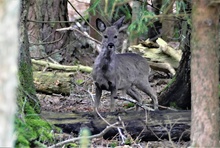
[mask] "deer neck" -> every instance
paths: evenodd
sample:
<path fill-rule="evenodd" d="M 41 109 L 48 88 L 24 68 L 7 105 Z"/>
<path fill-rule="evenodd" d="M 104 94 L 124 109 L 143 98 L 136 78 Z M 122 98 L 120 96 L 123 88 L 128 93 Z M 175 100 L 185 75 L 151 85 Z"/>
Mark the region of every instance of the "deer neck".
<path fill-rule="evenodd" d="M 114 52 L 110 50 L 104 50 L 100 53 L 99 57 L 100 59 L 99 63 L 100 61 L 100 67 L 103 71 L 107 71 L 113 64 L 114 66 L 115 56 L 115 52 Z"/>

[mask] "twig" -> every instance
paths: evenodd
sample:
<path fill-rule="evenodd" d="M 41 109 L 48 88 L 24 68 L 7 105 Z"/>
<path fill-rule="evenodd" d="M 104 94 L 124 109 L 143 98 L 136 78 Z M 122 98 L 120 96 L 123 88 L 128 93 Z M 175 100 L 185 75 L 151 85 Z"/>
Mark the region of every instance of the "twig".
<path fill-rule="evenodd" d="M 102 116 L 99 112 L 97 108 L 95 108 L 95 110 L 98 115 L 107 125 L 111 126 L 113 124 L 111 124 L 103 117 Z M 119 128 L 115 126 L 114 126 L 114 128 Z M 116 123 L 117 123 L 117 122 L 116 121 Z"/>
<path fill-rule="evenodd" d="M 97 40 L 86 34 L 85 34 L 79 30 L 75 28 L 74 29 L 71 25 L 70 27 L 60 28 L 61 29 L 56 29 L 56 31 L 63 31 L 68 30 L 72 30 L 76 31 L 82 35 L 90 39 L 91 40 L 95 41 L 96 43 L 101 44 L 101 42 Z"/>
<path fill-rule="evenodd" d="M 155 110 L 151 108 L 140 104 L 140 103 L 132 99 L 123 97 L 117 97 L 117 99 L 128 101 L 137 105 L 142 108 L 146 110 L 153 111 Z"/>
<path fill-rule="evenodd" d="M 126 139 L 128 138 L 124 135 L 122 133 L 120 128 L 117 128 L 119 132 L 119 136 L 120 135 L 122 140 L 122 144 L 124 144 Z M 124 131 L 125 131 L 126 135 L 128 135 L 127 131 L 126 130 L 124 122 L 122 121 L 120 115 L 118 118 L 121 124 Z"/>
<path fill-rule="evenodd" d="M 82 19 L 93 29 L 100 35 L 101 35 L 100 32 L 99 32 L 86 20 L 77 10 L 72 4 L 72 2 L 71 4 L 69 0 L 68 1 L 68 2 L 71 6 Z"/>
<path fill-rule="evenodd" d="M 53 44 L 60 41 L 64 36 L 66 34 L 62 34 L 62 35 L 59 39 L 49 42 L 38 43 L 34 43 L 30 42 L 31 45 L 44 45 Z"/>
<path fill-rule="evenodd" d="M 90 139 L 97 138 L 101 137 L 111 129 L 115 127 L 117 124 L 118 126 L 118 122 L 115 123 L 110 125 L 109 125 L 102 131 L 98 134 L 86 137 L 83 138 L 86 138 Z M 58 143 L 49 147 L 50 148 L 54 148 L 63 146 L 63 145 L 77 141 L 81 139 L 81 137 L 76 137 L 78 138 L 72 138 Z"/>

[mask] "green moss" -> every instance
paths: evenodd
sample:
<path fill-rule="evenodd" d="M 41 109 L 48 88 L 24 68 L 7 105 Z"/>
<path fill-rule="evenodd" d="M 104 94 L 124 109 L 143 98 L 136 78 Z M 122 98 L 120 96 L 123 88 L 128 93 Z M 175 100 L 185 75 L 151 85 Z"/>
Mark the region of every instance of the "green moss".
<path fill-rule="evenodd" d="M 170 82 L 169 80 L 169 83 L 167 85 L 160 93 L 162 93 L 171 86 L 172 83 L 175 82 L 176 78 L 176 76 L 172 78 Z"/>
<path fill-rule="evenodd" d="M 36 112 L 35 110 L 26 99 L 20 99 L 22 98 L 18 99 L 18 113 L 16 114 L 15 121 L 15 128 L 17 136 L 16 147 L 46 147 L 46 145 L 44 145 L 44 143 L 49 144 L 53 142 L 54 140 L 53 129 L 57 130 L 57 128 L 55 128 L 47 122 L 42 119 L 41 118 Z"/>
<path fill-rule="evenodd" d="M 23 99 L 22 95 L 23 96 L 27 96 L 25 95 L 28 94 L 30 96 L 28 101 L 30 102 L 31 106 L 34 106 L 34 110 L 38 113 L 40 112 L 40 108 L 39 101 L 36 99 L 37 100 L 31 99 L 30 98 L 30 97 L 35 98 L 36 98 L 36 93 L 35 87 L 33 81 L 33 75 L 32 68 L 31 64 L 26 63 L 24 62 L 20 62 L 18 74 L 19 78 L 20 85 L 19 89 L 19 93 L 20 97 L 18 97 Z"/>
<path fill-rule="evenodd" d="M 175 103 L 177 102 L 170 102 L 169 105 L 172 109 L 173 108 L 181 110 L 181 108 L 179 108 L 177 104 Z"/>
<path fill-rule="evenodd" d="M 33 75 L 32 68 L 31 64 L 24 63 L 20 63 L 19 70 L 19 76 L 20 84 L 22 85 L 23 89 L 31 94 L 35 94 L 36 92 L 35 93 L 35 88 L 33 84 Z"/>
<path fill-rule="evenodd" d="M 77 79 L 75 80 L 76 84 L 80 85 L 84 83 L 84 80 L 82 79 Z"/>
<path fill-rule="evenodd" d="M 126 104 L 123 106 L 127 109 L 135 106 L 135 104 L 134 103 L 130 103 L 130 102 Z"/>
<path fill-rule="evenodd" d="M 65 146 L 68 148 L 70 147 L 71 148 L 80 148 L 78 147 L 80 146 L 75 143 L 70 143 Z"/>
<path fill-rule="evenodd" d="M 34 87 L 33 81 L 33 77 L 32 73 L 31 64 L 21 62 L 19 66 L 19 70 L 18 77 L 19 75 L 20 86 L 18 87 L 17 100 L 18 109 L 17 113 L 15 117 L 15 130 L 17 138 L 15 147 L 29 148 L 30 147 L 48 147 L 44 144 L 50 145 L 55 142 L 54 141 L 54 136 L 52 131 L 57 129 L 44 120 L 39 116 L 40 108 L 39 101 L 36 96 L 35 85 Z"/>

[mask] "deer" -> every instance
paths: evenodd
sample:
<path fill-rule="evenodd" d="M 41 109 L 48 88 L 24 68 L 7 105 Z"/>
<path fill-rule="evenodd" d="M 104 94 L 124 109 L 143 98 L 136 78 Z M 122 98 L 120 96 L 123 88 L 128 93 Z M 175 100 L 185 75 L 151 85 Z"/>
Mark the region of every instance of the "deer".
<path fill-rule="evenodd" d="M 117 91 L 120 90 L 124 91 L 128 95 L 142 105 L 142 101 L 139 92 L 135 88 L 139 89 L 148 95 L 153 101 L 154 105 L 154 109 L 157 110 L 158 108 L 158 100 L 156 95 L 150 85 L 148 78 L 151 70 L 145 58 L 138 54 L 134 53 L 116 53 L 116 47 L 121 44 L 118 38 L 119 33 L 119 29 L 122 27 L 125 16 L 123 16 L 110 26 L 108 28 L 105 23 L 99 18 L 96 19 L 96 27 L 102 35 L 101 50 L 99 54 L 96 58 L 93 66 L 92 77 L 94 81 L 95 87 L 95 94 L 94 109 L 98 109 L 100 102 L 101 95 L 103 90 L 111 91 L 110 99 L 111 98 L 110 106 L 112 111 L 114 111 L 115 100 L 117 97 Z"/>

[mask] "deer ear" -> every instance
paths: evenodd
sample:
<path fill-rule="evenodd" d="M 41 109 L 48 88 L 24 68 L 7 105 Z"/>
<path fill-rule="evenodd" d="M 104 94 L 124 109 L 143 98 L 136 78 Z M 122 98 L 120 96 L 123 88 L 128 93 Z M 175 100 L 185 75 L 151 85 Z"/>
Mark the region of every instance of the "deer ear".
<path fill-rule="evenodd" d="M 117 27 L 118 30 L 122 25 L 125 18 L 125 16 L 122 17 L 113 24 L 113 25 Z"/>
<path fill-rule="evenodd" d="M 98 17 L 96 20 L 96 25 L 97 29 L 101 32 L 105 31 L 106 27 L 105 23 L 100 19 Z"/>

